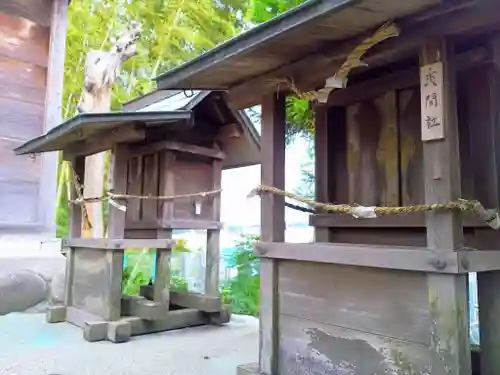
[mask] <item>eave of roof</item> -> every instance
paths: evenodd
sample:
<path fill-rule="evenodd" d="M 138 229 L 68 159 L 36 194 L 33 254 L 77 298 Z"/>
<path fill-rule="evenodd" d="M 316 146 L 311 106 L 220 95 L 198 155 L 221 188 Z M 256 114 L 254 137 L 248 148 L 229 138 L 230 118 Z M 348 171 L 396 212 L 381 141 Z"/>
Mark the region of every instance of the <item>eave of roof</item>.
<path fill-rule="evenodd" d="M 14 152 L 19 155 L 24 154 L 47 152 L 60 150 L 64 150 L 68 145 L 77 141 L 84 140 L 97 133 L 110 131 L 119 127 L 127 123 L 136 122 L 148 126 L 192 120 L 192 111 L 184 111 L 158 112 L 120 112 L 98 113 L 82 113 L 68 120 L 41 136 L 28 141 L 15 149 Z"/>
<path fill-rule="evenodd" d="M 155 78 L 159 89 L 185 89 L 228 90 L 235 86 L 302 59 L 309 55 L 321 53 L 327 45 L 330 52 L 342 41 L 350 40 L 374 29 L 387 20 L 397 19 L 422 11 L 440 4 L 440 0 L 407 0 L 403 2 L 391 0 L 309 0 L 301 5 L 266 22 L 163 74 Z"/>
<path fill-rule="evenodd" d="M 215 64 L 222 59 L 226 59 L 253 48 L 269 39 L 333 11 L 339 11 L 360 2 L 362 0 L 309 0 L 245 32 L 182 64 L 154 78 L 155 81 L 163 88 L 181 88 L 188 89 L 192 87 L 176 87 L 177 82 L 187 78 L 194 73 L 199 72 Z M 211 89 L 218 89 L 218 87 L 214 87 Z"/>

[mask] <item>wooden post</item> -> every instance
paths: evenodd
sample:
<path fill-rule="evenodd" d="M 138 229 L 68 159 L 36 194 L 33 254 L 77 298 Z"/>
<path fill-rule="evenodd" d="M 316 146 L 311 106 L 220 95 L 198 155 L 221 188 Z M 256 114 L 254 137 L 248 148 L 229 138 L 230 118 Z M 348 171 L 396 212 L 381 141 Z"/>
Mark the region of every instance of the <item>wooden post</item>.
<path fill-rule="evenodd" d="M 345 149 L 347 140 L 345 130 L 345 107 L 329 107 L 326 105 L 315 105 L 315 180 L 316 200 L 320 202 L 339 202 L 344 203 L 348 200 L 345 180 L 343 177 L 347 178 L 347 166 L 347 162 L 341 153 L 348 153 Z M 315 228 L 315 242 L 332 242 L 333 238 L 332 228 L 324 227 Z"/>
<path fill-rule="evenodd" d="M 480 334 L 480 367 L 482 375 L 495 375 L 500 374 L 500 358 L 498 354 L 498 348 L 500 348 L 500 272 L 496 271 L 477 273 Z M 477 143 L 479 149 L 485 141 L 491 142 L 491 146 L 486 149 L 493 151 L 488 153 L 486 162 L 496 170 L 490 170 L 489 178 L 491 182 L 485 191 L 493 193 L 492 204 L 498 203 L 500 191 L 497 189 L 500 170 L 498 164 L 500 155 L 498 145 L 500 125 L 500 111 L 498 105 L 500 98 L 500 33 L 490 35 L 494 62 L 489 70 L 489 95 L 490 121 L 482 128 L 486 134 L 477 136 L 483 141 Z M 474 123 L 471 123 L 471 131 L 474 131 Z M 473 91 L 468 95 L 476 95 Z"/>
<path fill-rule="evenodd" d="M 285 130 L 286 122 L 285 96 L 274 93 L 263 98 L 262 106 L 261 155 L 261 179 L 263 185 L 273 186 L 279 189 L 285 189 Z M 278 330 L 278 265 L 276 260 L 261 258 L 260 263 L 260 321 L 259 364 L 260 372 L 267 375 L 273 375 L 278 374 L 278 357 L 279 353 Z M 284 198 L 276 195 L 264 194 L 261 199 L 261 241 L 268 242 L 284 242 L 285 236 L 285 217 Z"/>
<path fill-rule="evenodd" d="M 155 261 L 155 278 L 153 288 L 153 301 L 162 303 L 169 308 L 170 300 L 171 263 L 171 250 L 166 251 L 157 250 Z M 175 154 L 171 151 L 165 151 L 160 155 L 159 182 L 159 195 L 170 196 L 175 195 L 175 176 L 174 172 Z M 159 222 L 162 223 L 169 221 L 173 218 L 174 208 L 174 201 L 164 201 L 160 203 L 159 214 Z M 173 233 L 172 229 L 160 229 L 157 233 L 157 237 L 163 239 L 172 239 Z"/>
<path fill-rule="evenodd" d="M 314 110 L 315 131 L 314 134 L 315 160 L 315 192 L 316 200 L 320 202 L 330 202 L 332 197 L 330 193 L 330 183 L 331 173 L 328 153 L 329 147 L 331 147 L 328 136 L 330 133 L 328 126 L 328 107 L 325 105 L 315 105 Z M 330 242 L 331 238 L 330 232 L 330 228 L 315 228 L 315 242 Z"/>
<path fill-rule="evenodd" d="M 219 277 L 220 255 L 220 232 L 219 228 L 214 230 L 207 230 L 206 260 L 205 275 L 205 295 L 213 297 L 219 297 Z M 214 160 L 212 164 L 213 166 L 213 189 L 215 190 L 220 189 L 221 185 L 222 171 L 222 162 L 219 160 Z M 212 221 L 220 221 L 220 206 L 221 202 L 220 195 L 216 195 L 213 199 L 213 214 Z"/>
<path fill-rule="evenodd" d="M 62 118 L 62 103 L 64 72 L 65 53 L 68 10 L 68 0 L 53 0 L 52 4 L 49 55 L 49 63 L 47 73 L 47 87 L 45 103 L 44 132 L 47 132 L 60 123 Z M 39 209 L 39 214 L 44 216 L 39 219 L 50 234 L 55 235 L 55 216 L 56 208 L 54 204 L 56 202 L 58 154 L 57 152 L 51 152 L 42 154 L 42 164 L 41 179 L 39 191 L 39 201 L 41 205 Z"/>
<path fill-rule="evenodd" d="M 420 53 L 421 104 L 422 108 L 421 118 L 424 164 L 425 202 L 429 204 L 446 202 L 459 198 L 461 193 L 460 166 L 458 147 L 458 133 L 456 96 L 452 49 L 449 43 L 444 39 L 429 40 L 422 47 Z M 433 375 L 470 375 L 471 371 L 470 345 L 468 331 L 467 286 L 467 275 L 428 274 L 429 308 L 431 319 L 431 371 Z M 427 245 L 429 249 L 454 251 L 463 246 L 463 232 L 460 212 L 454 211 L 428 213 L 426 218 L 427 236 Z"/>
<path fill-rule="evenodd" d="M 105 318 L 110 321 L 118 320 L 121 315 L 122 279 L 123 273 L 124 250 L 106 250 L 106 258 L 110 272 L 110 285 L 106 286 L 111 294 Z M 123 144 L 119 144 L 114 147 L 113 152 L 114 156 L 113 175 L 112 180 L 113 184 L 112 188 L 115 193 L 126 193 L 127 185 L 128 147 Z M 125 202 L 116 202 L 118 205 L 109 204 L 108 234 L 108 238 L 124 239 L 125 219 L 126 212 L 117 207 L 125 206 Z"/>
<path fill-rule="evenodd" d="M 72 288 L 74 276 L 74 248 L 70 247 L 67 251 L 66 256 L 65 283 L 65 289 L 64 306 L 71 306 L 72 300 Z M 82 225 L 82 212 L 83 206 L 78 204 L 70 204 L 69 209 L 69 238 L 72 239 L 81 237 Z M 67 162 L 70 162 L 72 167 L 70 171 L 71 177 L 70 175 L 71 181 L 75 181 L 75 174 L 80 184 L 84 184 L 85 168 L 85 157 L 73 157 Z M 76 184 L 71 183 L 69 202 L 78 198 L 78 194 L 76 190 Z"/>

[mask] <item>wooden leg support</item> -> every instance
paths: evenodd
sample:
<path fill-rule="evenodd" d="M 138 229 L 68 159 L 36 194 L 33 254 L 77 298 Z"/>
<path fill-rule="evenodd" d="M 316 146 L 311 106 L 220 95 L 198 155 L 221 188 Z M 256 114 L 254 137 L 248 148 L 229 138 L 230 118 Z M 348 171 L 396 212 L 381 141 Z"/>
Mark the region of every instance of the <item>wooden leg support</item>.
<path fill-rule="evenodd" d="M 257 363 L 248 363 L 250 364 L 246 364 L 238 366 L 237 369 L 236 375 L 262 375 L 259 371 L 259 364 Z"/>
<path fill-rule="evenodd" d="M 53 307 L 49 307 L 46 313 L 46 321 L 49 323 L 57 323 L 66 321 L 66 310 L 67 310 L 65 306 L 51 306 Z"/>

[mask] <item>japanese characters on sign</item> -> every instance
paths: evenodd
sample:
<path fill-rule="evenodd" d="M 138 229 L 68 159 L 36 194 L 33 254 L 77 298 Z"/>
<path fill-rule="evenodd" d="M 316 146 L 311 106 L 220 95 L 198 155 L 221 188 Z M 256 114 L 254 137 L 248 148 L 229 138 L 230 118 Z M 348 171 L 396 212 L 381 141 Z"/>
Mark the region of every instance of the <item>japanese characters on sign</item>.
<path fill-rule="evenodd" d="M 441 62 L 431 64 L 420 67 L 421 106 L 421 118 L 422 140 L 425 141 L 435 140 L 444 138 L 444 128 L 443 123 L 444 117 L 443 94 L 443 68 Z"/>

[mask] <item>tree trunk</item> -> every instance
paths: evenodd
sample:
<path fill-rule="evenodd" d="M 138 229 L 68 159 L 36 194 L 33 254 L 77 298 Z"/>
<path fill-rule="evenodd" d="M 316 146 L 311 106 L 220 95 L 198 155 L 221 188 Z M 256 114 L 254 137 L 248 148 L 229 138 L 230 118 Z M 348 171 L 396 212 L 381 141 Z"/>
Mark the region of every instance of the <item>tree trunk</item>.
<path fill-rule="evenodd" d="M 109 52 L 97 51 L 90 51 L 87 56 L 85 71 L 84 87 L 78 108 L 79 113 L 98 112 L 109 112 L 111 105 L 111 92 L 122 64 L 137 53 L 136 42 L 140 34 L 139 24 L 133 22 Z M 106 151 L 86 157 L 84 193 L 84 197 L 97 197 L 102 196 L 104 189 L 104 176 Z M 103 215 L 102 202 L 84 205 L 91 223 L 91 228 L 83 228 L 82 237 L 96 237 L 101 239 L 104 235 Z"/>

